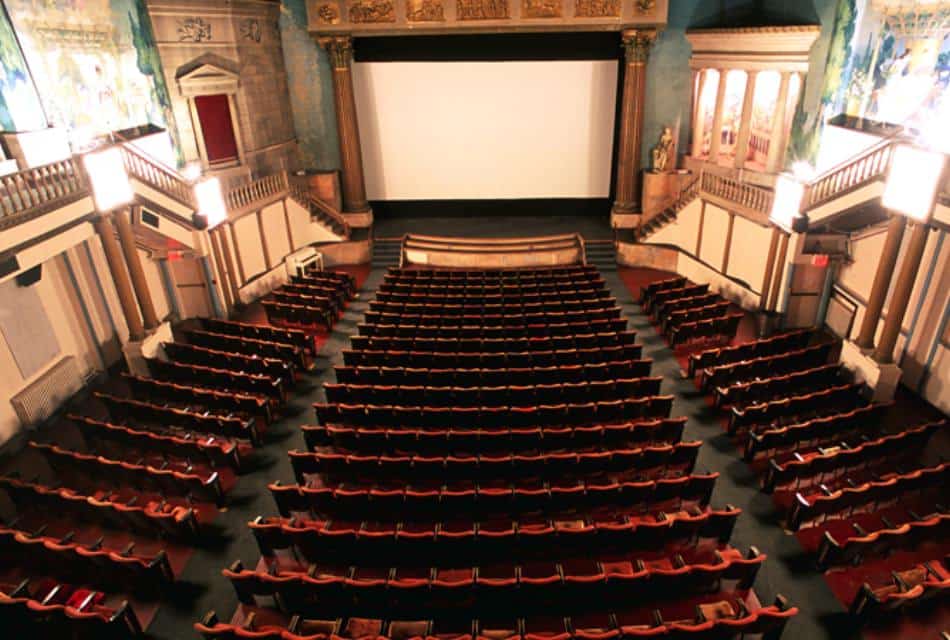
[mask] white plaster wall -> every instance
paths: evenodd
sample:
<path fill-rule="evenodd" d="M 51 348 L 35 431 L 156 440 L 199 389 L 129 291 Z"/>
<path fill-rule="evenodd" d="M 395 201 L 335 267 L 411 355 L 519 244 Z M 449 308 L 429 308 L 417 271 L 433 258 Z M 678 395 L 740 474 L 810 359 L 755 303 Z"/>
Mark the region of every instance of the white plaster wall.
<path fill-rule="evenodd" d="M 139 249 L 138 252 L 145 276 L 146 281 L 153 303 L 157 317 L 161 320 L 165 318 L 170 311 L 170 307 L 161 277 L 160 268 L 157 262 L 151 259 L 147 251 Z"/>
<path fill-rule="evenodd" d="M 707 204 L 704 217 L 702 245 L 701 243 L 699 258 L 718 270 L 721 266 L 725 251 L 726 238 L 728 230 L 729 214 L 724 210 L 714 205 Z"/>
<path fill-rule="evenodd" d="M 740 216 L 736 216 L 734 224 L 730 257 L 727 274 L 747 283 L 753 290 L 760 292 L 761 287 L 768 256 L 768 251 L 771 239 L 771 230 L 760 226 Z"/>
<path fill-rule="evenodd" d="M 271 261 L 270 268 L 280 264 L 288 254 L 292 253 L 287 236 L 287 230 L 284 218 L 284 208 L 280 201 L 265 208 L 262 212 L 262 223 L 267 240 Z"/>
<path fill-rule="evenodd" d="M 248 280 L 268 270 L 268 266 L 265 264 L 259 231 L 256 216 L 251 214 L 237 220 L 233 225 L 234 234 L 239 250 L 240 259 L 244 274 Z"/>

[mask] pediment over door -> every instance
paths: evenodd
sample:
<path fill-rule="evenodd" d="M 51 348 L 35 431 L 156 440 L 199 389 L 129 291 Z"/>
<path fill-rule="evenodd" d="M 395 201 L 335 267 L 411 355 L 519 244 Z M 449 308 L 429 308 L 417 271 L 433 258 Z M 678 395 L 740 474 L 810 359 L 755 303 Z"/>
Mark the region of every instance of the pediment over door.
<path fill-rule="evenodd" d="M 206 62 L 200 62 L 181 66 L 176 76 L 181 94 L 186 97 L 217 94 L 236 94 L 239 86 L 239 74 L 234 70 L 223 64 Z"/>

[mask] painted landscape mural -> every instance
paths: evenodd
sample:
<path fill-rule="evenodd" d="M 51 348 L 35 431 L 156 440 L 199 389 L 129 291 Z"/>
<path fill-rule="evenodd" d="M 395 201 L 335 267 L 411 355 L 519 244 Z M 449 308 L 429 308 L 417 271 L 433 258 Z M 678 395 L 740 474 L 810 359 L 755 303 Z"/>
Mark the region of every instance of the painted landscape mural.
<path fill-rule="evenodd" d="M 841 113 L 905 127 L 924 142 L 945 151 L 950 151 L 950 90 L 950 1 L 908 3 L 895 0 L 839 0 L 832 39 L 829 50 L 819 108 L 815 113 L 801 113 L 791 141 L 790 154 L 792 160 L 815 162 L 823 123 Z"/>
<path fill-rule="evenodd" d="M 80 151 L 96 137 L 109 132 L 150 123 L 167 129 L 174 135 L 173 116 L 150 20 L 143 0 L 4 0 L 40 95 L 49 125 L 66 127 L 74 151 Z M 13 122 L 20 127 L 20 117 L 14 116 Z"/>
<path fill-rule="evenodd" d="M 25 60 L 6 12 L 0 6 L 0 130 L 10 131 L 42 128 L 46 126 L 45 116 L 33 83 Z"/>

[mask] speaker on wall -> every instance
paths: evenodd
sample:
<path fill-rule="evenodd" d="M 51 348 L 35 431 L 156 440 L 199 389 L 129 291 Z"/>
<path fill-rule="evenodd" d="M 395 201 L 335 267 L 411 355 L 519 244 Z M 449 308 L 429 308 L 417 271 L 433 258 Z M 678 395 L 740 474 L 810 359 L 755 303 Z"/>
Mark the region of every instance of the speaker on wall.
<path fill-rule="evenodd" d="M 0 256 L 0 278 L 16 272 L 20 269 L 20 266 L 16 254 L 10 254 L 5 256 Z"/>
<path fill-rule="evenodd" d="M 21 287 L 28 287 L 40 281 L 42 274 L 42 264 L 33 267 L 19 274 L 15 277 L 17 285 Z"/>

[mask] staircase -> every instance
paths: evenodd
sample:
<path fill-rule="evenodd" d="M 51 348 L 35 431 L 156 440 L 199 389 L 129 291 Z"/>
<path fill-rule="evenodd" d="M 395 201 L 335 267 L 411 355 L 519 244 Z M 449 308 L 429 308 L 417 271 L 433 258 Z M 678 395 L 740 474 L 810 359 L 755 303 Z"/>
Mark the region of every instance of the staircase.
<path fill-rule="evenodd" d="M 371 264 L 372 268 L 378 268 L 382 269 L 386 268 L 399 266 L 400 260 L 402 242 L 402 238 L 375 238 L 372 242 L 372 249 Z"/>
<path fill-rule="evenodd" d="M 587 263 L 592 265 L 603 271 L 607 271 L 616 270 L 617 266 L 616 248 L 613 240 L 589 240 L 585 242 L 585 247 Z"/>
<path fill-rule="evenodd" d="M 312 195 L 307 185 L 296 180 L 289 179 L 289 196 L 300 205 L 308 209 L 313 219 L 327 228 L 343 240 L 349 239 L 351 235 L 351 230 L 349 225 L 340 213 L 326 203 Z"/>
<path fill-rule="evenodd" d="M 697 175 L 682 191 L 676 201 L 668 207 L 633 230 L 634 242 L 642 242 L 661 228 L 676 220 L 678 213 L 683 209 L 699 195 L 700 179 L 701 175 Z"/>

